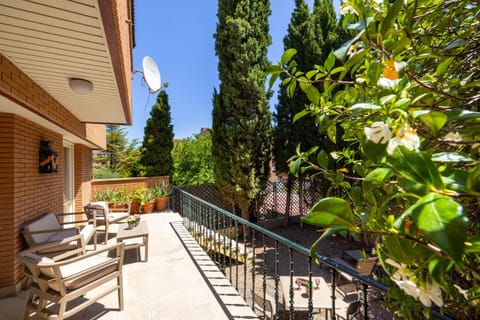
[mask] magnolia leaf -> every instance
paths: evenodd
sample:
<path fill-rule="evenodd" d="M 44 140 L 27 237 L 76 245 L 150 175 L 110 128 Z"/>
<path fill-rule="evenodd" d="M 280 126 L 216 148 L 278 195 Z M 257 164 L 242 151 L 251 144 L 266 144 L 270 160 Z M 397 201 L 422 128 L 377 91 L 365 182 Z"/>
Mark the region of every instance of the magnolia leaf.
<path fill-rule="evenodd" d="M 344 227 L 341 227 L 337 228 L 327 228 L 322 234 L 313 244 L 310 249 L 310 256 L 313 258 L 314 262 L 318 264 L 320 262 L 316 254 L 318 247 L 323 240 L 330 236 L 334 234 L 341 233 L 341 232 L 346 230 L 346 228 Z"/>
<path fill-rule="evenodd" d="M 455 262 L 460 262 L 463 255 L 467 236 L 467 227 L 468 219 L 465 215 L 461 205 L 449 197 L 432 193 L 430 193 L 417 201 L 414 205 L 409 208 L 399 217 L 395 223 L 395 227 L 401 232 L 405 232 L 413 237 L 418 235 L 430 241 L 436 246 L 449 255 Z"/>
<path fill-rule="evenodd" d="M 289 63 L 292 58 L 297 52 L 297 50 L 292 48 L 288 49 L 282 54 L 282 56 L 280 62 L 281 65 L 285 65 Z"/>
<path fill-rule="evenodd" d="M 385 236 L 383 241 L 384 245 L 392 259 L 400 263 L 411 264 L 417 263 L 422 257 L 427 257 L 432 254 L 425 248 L 412 241 L 404 239 L 399 236 Z"/>
<path fill-rule="evenodd" d="M 298 174 L 300 169 L 301 163 L 301 159 L 297 159 L 295 160 L 290 162 L 290 173 L 296 177 L 298 177 Z"/>
<path fill-rule="evenodd" d="M 336 122 L 332 121 L 328 127 L 327 128 L 327 134 L 330 140 L 334 143 L 336 143 L 336 135 L 337 133 Z"/>
<path fill-rule="evenodd" d="M 449 43 L 444 49 L 444 50 L 448 50 L 460 47 L 464 45 L 465 45 L 465 40 L 458 38 Z"/>
<path fill-rule="evenodd" d="M 390 29 L 402 6 L 404 2 L 404 0 L 396 0 L 391 7 L 388 8 L 388 11 L 386 16 L 383 20 L 381 27 L 381 33 L 384 38 L 386 38 L 386 34 Z"/>
<path fill-rule="evenodd" d="M 365 193 L 369 193 L 371 190 L 377 186 L 382 184 L 393 175 L 394 171 L 389 168 L 376 168 L 376 169 L 369 173 L 365 178 L 363 184 Z"/>
<path fill-rule="evenodd" d="M 452 56 L 442 60 L 438 65 L 436 70 L 436 74 L 437 76 L 441 76 L 447 69 L 450 64 L 454 61 L 455 57 Z"/>
<path fill-rule="evenodd" d="M 311 113 L 310 112 L 310 111 L 303 109 L 305 110 L 299 111 L 301 112 L 296 113 L 293 119 L 293 123 L 294 123 L 305 116 Z"/>
<path fill-rule="evenodd" d="M 477 165 L 476 167 L 471 170 L 468 176 L 467 184 L 467 188 L 468 192 L 472 193 L 478 196 L 480 196 L 480 165 Z"/>
<path fill-rule="evenodd" d="M 344 200 L 345 199 L 330 197 L 332 198 L 325 198 L 317 202 L 311 209 L 309 214 L 301 219 L 303 222 L 317 226 L 336 227 L 334 228 L 343 227 L 352 230 L 357 230 L 354 220 L 354 216 L 349 203 Z"/>
<path fill-rule="evenodd" d="M 320 94 L 317 88 L 313 85 L 311 83 L 305 82 L 301 81 L 303 82 L 299 82 L 301 90 L 306 94 L 309 101 L 315 104 L 318 104 L 320 99 Z"/>
<path fill-rule="evenodd" d="M 410 181 L 410 180 L 403 178 L 402 178 L 398 180 L 399 186 L 407 192 L 408 192 L 421 196 L 423 196 L 429 193 L 429 191 L 427 185 Z"/>
<path fill-rule="evenodd" d="M 280 73 L 272 73 L 269 79 L 269 90 L 271 90 L 274 84 L 278 78 L 279 74 Z"/>
<path fill-rule="evenodd" d="M 329 158 L 327 153 L 323 150 L 321 150 L 318 155 L 317 158 L 317 162 L 319 165 L 321 167 L 325 169 L 328 168 Z"/>
<path fill-rule="evenodd" d="M 424 114 L 419 116 L 420 120 L 430 129 L 433 135 L 433 136 L 437 136 L 440 129 L 444 126 L 448 119 L 448 117 L 443 113 L 435 111 L 428 111 L 428 112 Z"/>
<path fill-rule="evenodd" d="M 383 162 L 387 155 L 386 150 L 387 144 L 385 144 L 375 143 L 370 140 L 366 140 L 362 142 L 363 150 L 363 151 L 367 157 L 374 161 L 378 163 Z"/>
<path fill-rule="evenodd" d="M 444 283 L 445 281 L 445 274 L 447 274 L 453 265 L 451 261 L 441 257 L 433 257 L 430 261 L 428 266 L 430 275 L 431 275 L 434 280 L 439 283 Z"/>
<path fill-rule="evenodd" d="M 456 120 L 463 120 L 476 119 L 480 120 L 480 112 L 476 112 L 457 108 L 450 111 L 446 113 L 449 121 Z"/>
<path fill-rule="evenodd" d="M 333 68 L 335 64 L 335 56 L 332 51 L 330 53 L 326 60 L 324 64 L 324 68 L 325 67 L 327 71 L 331 71 Z"/>
<path fill-rule="evenodd" d="M 442 174 L 442 178 L 444 182 L 447 189 L 460 193 L 467 193 L 467 182 L 469 175 L 468 171 L 461 169 L 446 169 Z"/>
<path fill-rule="evenodd" d="M 353 45 L 365 32 L 365 30 L 360 31 L 362 32 L 357 33 L 357 35 L 353 38 L 346 42 L 338 49 L 333 53 L 337 59 L 343 62 L 346 60 L 348 51 L 351 45 Z"/>
<path fill-rule="evenodd" d="M 293 97 L 294 95 L 294 94 L 296 87 L 297 83 L 296 81 L 292 81 L 288 86 L 287 90 L 288 90 L 287 92 L 289 97 Z"/>
<path fill-rule="evenodd" d="M 443 190 L 444 185 L 440 175 L 436 167 L 426 153 L 415 151 L 411 151 L 401 145 L 395 149 L 394 154 L 388 157 L 388 162 L 394 170 L 400 173 L 404 177 L 414 182 L 424 184 L 437 190 Z"/>
<path fill-rule="evenodd" d="M 405 111 L 410 103 L 411 99 L 409 98 L 402 98 L 400 99 L 394 103 L 393 107 L 397 109 L 400 109 Z"/>
<path fill-rule="evenodd" d="M 364 111 L 375 110 L 381 110 L 382 108 L 381 106 L 369 103 L 358 103 L 353 105 L 347 110 L 350 110 L 355 113 Z"/>

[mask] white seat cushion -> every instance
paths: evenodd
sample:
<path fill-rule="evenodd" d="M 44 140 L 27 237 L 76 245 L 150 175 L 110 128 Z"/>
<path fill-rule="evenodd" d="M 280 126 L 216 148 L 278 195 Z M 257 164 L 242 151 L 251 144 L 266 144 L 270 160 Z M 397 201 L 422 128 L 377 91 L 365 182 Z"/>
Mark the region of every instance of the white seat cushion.
<path fill-rule="evenodd" d="M 26 226 L 25 226 L 24 230 L 27 232 L 36 232 L 40 231 L 57 229 L 61 229 L 61 226 L 55 215 L 50 213 L 38 219 Z M 34 234 L 28 235 L 33 242 L 39 244 L 37 243 L 42 243 L 52 241 L 51 239 L 56 233 L 40 233 L 38 234 Z"/>

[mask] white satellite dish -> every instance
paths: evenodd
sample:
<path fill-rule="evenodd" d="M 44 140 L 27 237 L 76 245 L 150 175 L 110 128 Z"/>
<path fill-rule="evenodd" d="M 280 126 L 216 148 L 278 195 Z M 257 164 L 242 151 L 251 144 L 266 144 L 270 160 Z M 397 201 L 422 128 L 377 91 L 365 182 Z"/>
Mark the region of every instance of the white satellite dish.
<path fill-rule="evenodd" d="M 161 85 L 161 78 L 159 70 L 156 63 L 155 62 L 150 56 L 145 56 L 143 59 L 142 63 L 143 71 L 142 70 L 144 80 L 149 88 L 150 92 L 153 93 L 157 92 L 162 88 Z"/>

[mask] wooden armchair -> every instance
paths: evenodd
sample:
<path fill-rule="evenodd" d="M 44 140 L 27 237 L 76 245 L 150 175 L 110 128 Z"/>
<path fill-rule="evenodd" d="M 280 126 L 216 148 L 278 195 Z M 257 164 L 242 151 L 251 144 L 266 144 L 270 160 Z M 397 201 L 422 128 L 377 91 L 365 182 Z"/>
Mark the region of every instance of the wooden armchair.
<path fill-rule="evenodd" d="M 125 220 L 129 217 L 129 213 L 128 209 L 119 212 L 115 211 L 110 211 L 107 202 L 101 201 L 99 202 L 94 202 L 90 203 L 84 207 L 85 212 L 90 220 L 93 221 L 93 224 L 96 231 L 103 231 L 105 234 L 104 244 L 107 244 L 109 231 L 109 226 L 114 223 L 118 223 Z M 94 240 L 95 248 L 97 244 L 97 236 L 95 236 Z"/>
<path fill-rule="evenodd" d="M 93 225 L 88 223 L 88 220 L 83 212 L 78 213 L 67 213 L 57 214 L 49 213 L 41 217 L 36 219 L 24 226 L 22 233 L 27 244 L 31 248 L 48 243 L 53 243 L 77 235 L 81 235 L 81 237 L 74 237 L 72 241 L 68 242 L 62 242 L 62 246 L 54 247 L 49 246 L 43 253 L 58 252 L 78 249 L 81 251 L 85 251 L 87 243 L 91 240 L 95 233 L 95 229 Z M 79 216 L 83 216 L 81 220 L 74 219 Z M 72 218 L 68 219 L 69 215 Z"/>
<path fill-rule="evenodd" d="M 71 316 L 84 309 L 111 292 L 118 291 L 119 310 L 124 310 L 123 296 L 122 272 L 124 252 L 124 244 L 120 243 L 105 247 L 97 251 L 92 251 L 72 257 L 65 256 L 52 258 L 43 255 L 39 253 L 53 246 L 60 246 L 72 239 L 64 239 L 54 243 L 50 243 L 23 251 L 17 254 L 16 258 L 24 265 L 26 274 L 31 280 L 32 284 L 29 290 L 29 295 L 25 312 L 25 319 L 33 316 L 44 319 L 56 319 L 60 320 Z M 96 289 L 93 296 L 85 300 L 84 295 L 93 290 Z M 106 254 L 115 249 L 116 253 L 112 258 Z M 72 300 L 76 300 L 76 304 L 71 304 Z"/>

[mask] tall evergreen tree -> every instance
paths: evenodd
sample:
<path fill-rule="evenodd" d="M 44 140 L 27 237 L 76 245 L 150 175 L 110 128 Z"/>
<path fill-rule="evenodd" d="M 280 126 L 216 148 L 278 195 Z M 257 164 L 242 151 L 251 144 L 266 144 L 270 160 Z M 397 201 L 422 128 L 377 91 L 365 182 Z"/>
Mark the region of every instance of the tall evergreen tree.
<path fill-rule="evenodd" d="M 220 83 L 219 91 L 214 92 L 212 151 L 215 167 L 214 171 L 216 184 L 227 199 L 240 208 L 242 217 L 249 219 L 249 207 L 269 175 L 270 146 L 271 142 L 271 116 L 268 103 L 268 95 L 265 88 L 265 71 L 268 64 L 266 56 L 268 46 L 271 42 L 269 31 L 268 17 L 271 13 L 269 0 L 218 0 L 218 22 L 215 37 Z"/>
<path fill-rule="evenodd" d="M 141 151 L 141 157 L 140 162 L 145 168 L 145 176 L 152 176 L 171 175 L 173 167 L 173 160 L 171 152 L 173 148 L 173 125 L 171 125 L 170 107 L 168 101 L 168 95 L 164 90 L 158 94 L 156 103 L 152 107 L 144 132 L 144 138 Z"/>
<path fill-rule="evenodd" d="M 331 0 L 315 0 L 312 13 L 304 0 L 296 0 L 294 9 L 288 29 L 288 33 L 284 40 L 284 46 L 285 50 L 292 48 L 298 50 L 294 60 L 297 64 L 297 70 L 304 71 L 309 70 L 316 64 L 322 64 L 332 50 L 336 49 L 341 42 L 339 35 L 340 31 Z M 328 152 L 332 150 L 332 144 L 328 138 L 318 130 L 318 123 L 316 118 L 312 116 L 307 116 L 293 122 L 295 115 L 302 110 L 310 103 L 305 94 L 298 89 L 290 96 L 286 86 L 280 86 L 278 101 L 276 106 L 273 151 L 275 167 L 278 172 L 289 173 L 288 159 L 295 154 L 295 150 L 299 144 L 303 152 L 319 145 Z M 288 192 L 287 205 L 287 214 L 289 209 L 290 192 L 292 187 L 293 177 L 288 175 L 287 188 Z M 322 91 L 322 86 L 318 84 L 318 89 Z"/>

